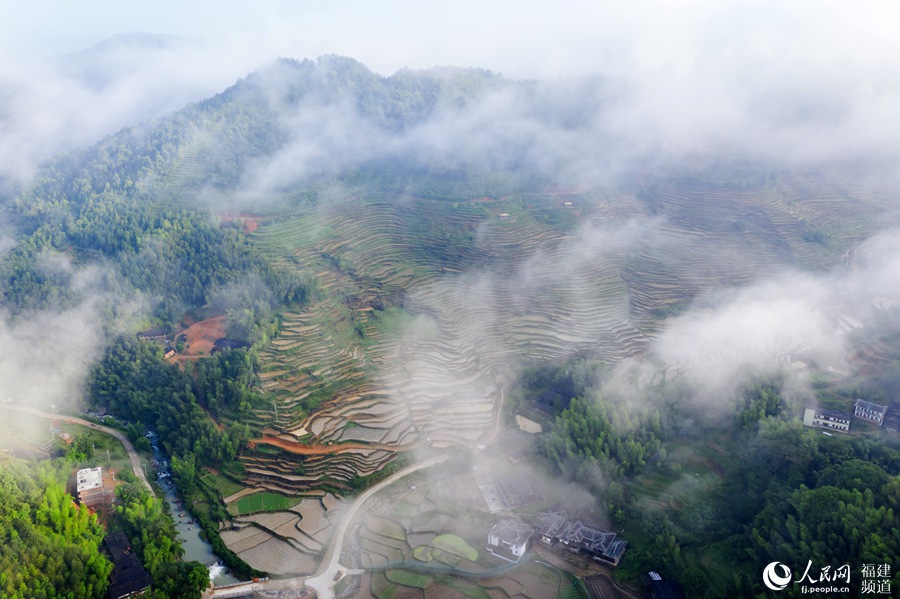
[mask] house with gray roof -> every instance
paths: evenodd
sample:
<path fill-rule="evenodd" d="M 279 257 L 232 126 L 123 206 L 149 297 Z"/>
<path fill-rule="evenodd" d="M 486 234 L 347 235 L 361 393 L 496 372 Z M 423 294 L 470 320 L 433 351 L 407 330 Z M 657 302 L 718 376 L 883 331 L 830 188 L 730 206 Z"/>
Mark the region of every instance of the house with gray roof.
<path fill-rule="evenodd" d="M 821 428 L 843 432 L 849 432 L 850 427 L 851 415 L 842 411 L 820 408 L 806 408 L 804 415 L 803 424 L 807 426 Z"/>
<path fill-rule="evenodd" d="M 881 405 L 866 401 L 861 399 L 857 399 L 854 404 L 854 416 L 861 419 L 874 423 L 880 426 L 883 424 L 884 418 L 888 408 L 886 405 Z"/>
<path fill-rule="evenodd" d="M 534 532 L 533 528 L 513 518 L 505 518 L 492 527 L 488 537 L 487 551 L 496 556 L 506 560 L 515 562 L 527 551 L 529 542 Z"/>
<path fill-rule="evenodd" d="M 556 512 L 546 512 L 538 515 L 538 531 L 541 542 L 550 547 L 558 545 L 576 553 L 584 553 L 597 561 L 601 561 L 617 566 L 627 547 L 627 542 L 618 538 L 616 533 L 588 526 L 577 520 L 569 520 L 565 511 Z"/>

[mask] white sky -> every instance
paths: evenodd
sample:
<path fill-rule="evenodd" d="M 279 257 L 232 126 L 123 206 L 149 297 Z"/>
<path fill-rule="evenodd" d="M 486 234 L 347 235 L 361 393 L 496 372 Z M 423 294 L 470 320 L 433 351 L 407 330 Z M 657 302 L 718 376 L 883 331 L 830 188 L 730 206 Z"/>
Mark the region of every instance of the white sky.
<path fill-rule="evenodd" d="M 568 71 L 601 64 L 604 42 L 599 41 L 610 15 L 606 14 L 613 4 L 564 0 L 560 2 L 461 1 L 447 2 L 395 0 L 373 2 L 355 1 L 290 1 L 232 2 L 159 0 L 154 2 L 87 1 L 82 2 L 3 0 L 5 18 L 0 28 L 5 54 L 46 57 L 86 48 L 109 36 L 125 32 L 169 33 L 198 38 L 241 55 L 237 61 L 266 60 L 279 55 L 301 58 L 331 53 L 353 56 L 385 75 L 401 67 L 425 68 L 436 65 L 481 66 L 513 76 L 533 76 L 561 69 Z"/>
<path fill-rule="evenodd" d="M 147 1 L 89 0 L 85 2 L 2 0 L 3 12 L 0 29 L 4 54 L 15 56 L 51 56 L 89 47 L 109 36 L 125 32 L 169 33 L 198 38 L 243 55 L 238 58 L 264 60 L 276 55 L 304 58 L 330 53 L 353 56 L 385 75 L 401 67 L 425 68 L 436 65 L 481 66 L 515 77 L 547 76 L 622 67 L 652 69 L 668 66 L 688 71 L 698 67 L 703 56 L 720 51 L 724 56 L 749 54 L 764 62 L 776 59 L 799 59 L 798 67 L 815 66 L 818 59 L 838 59 L 836 67 L 848 62 L 896 62 L 900 42 L 895 30 L 900 20 L 899 3 L 882 0 L 857 2 L 797 0 L 739 2 L 716 0 L 642 1 L 628 2 L 569 0 L 538 2 L 531 0 L 478 0 L 283 1 L 236 2 L 232 1 L 164 0 Z"/>
<path fill-rule="evenodd" d="M 222 1 L 0 0 L 0 173 L 26 178 L 36 160 L 70 147 L 87 144 L 137 120 L 158 115 L 214 93 L 275 57 L 311 58 L 330 53 L 354 57 L 385 76 L 403 67 L 420 68 L 442 65 L 483 67 L 513 78 L 554 79 L 589 74 L 603 74 L 628 92 L 628 103 L 616 107 L 615 119 L 624 138 L 648 140 L 650 144 L 705 146 L 745 139 L 753 148 L 781 152 L 802 160 L 833 157 L 836 153 L 877 154 L 891 162 L 900 154 L 900 3 L 889 0 L 731 0 L 590 1 L 474 0 Z M 103 92 L 88 89 L 54 71 L 51 62 L 68 53 L 87 48 L 115 34 L 130 32 L 175 34 L 203 41 L 190 49 L 119 57 L 125 73 Z"/>

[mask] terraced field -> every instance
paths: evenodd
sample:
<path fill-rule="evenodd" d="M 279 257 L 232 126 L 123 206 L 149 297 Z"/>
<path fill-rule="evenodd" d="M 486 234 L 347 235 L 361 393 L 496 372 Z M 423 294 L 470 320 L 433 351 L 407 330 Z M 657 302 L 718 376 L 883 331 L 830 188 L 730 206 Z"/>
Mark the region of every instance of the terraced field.
<path fill-rule="evenodd" d="M 284 316 L 282 334 L 263 352 L 263 387 L 277 398 L 274 406 L 255 415 L 265 430 L 244 458 L 245 485 L 293 496 L 349 491 L 357 479 L 376 473 L 403 451 L 426 445 L 442 447 L 483 442 L 492 432 L 500 390 L 523 361 L 558 360 L 582 351 L 613 363 L 644 354 L 660 325 L 660 317 L 678 310 L 707 288 L 744 284 L 783 266 L 828 267 L 872 229 L 868 214 L 880 199 L 855 197 L 844 186 L 796 176 L 755 190 L 687 189 L 661 185 L 637 194 L 584 193 L 566 197 L 570 206 L 551 196 L 532 195 L 488 201 L 454 203 L 412 198 L 345 198 L 306 212 L 266 220 L 250 237 L 277 264 L 315 274 L 321 299 Z"/>
<path fill-rule="evenodd" d="M 333 496 L 325 495 L 320 498 L 306 498 L 284 511 L 256 513 L 235 518 L 230 529 L 220 531 L 220 536 L 227 546 L 253 567 L 276 574 L 291 575 L 303 575 L 312 573 L 317 565 L 321 554 L 328 541 L 342 503 Z"/>

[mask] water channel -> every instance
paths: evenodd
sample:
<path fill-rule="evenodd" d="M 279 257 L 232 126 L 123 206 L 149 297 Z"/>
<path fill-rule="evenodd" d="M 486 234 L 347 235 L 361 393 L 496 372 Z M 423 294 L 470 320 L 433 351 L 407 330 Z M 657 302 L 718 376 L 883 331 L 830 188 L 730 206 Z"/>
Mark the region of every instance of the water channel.
<path fill-rule="evenodd" d="M 184 550 L 183 561 L 198 561 L 208 566 L 212 582 L 217 586 L 225 585 L 239 582 L 227 569 L 213 551 L 211 545 L 199 536 L 202 528 L 185 507 L 179 498 L 174 480 L 172 476 L 170 463 L 166 455 L 160 449 L 156 435 L 152 433 L 147 434 L 152 446 L 153 457 L 157 464 L 159 486 L 164 490 L 164 498 L 170 513 L 174 520 L 179 539 Z"/>

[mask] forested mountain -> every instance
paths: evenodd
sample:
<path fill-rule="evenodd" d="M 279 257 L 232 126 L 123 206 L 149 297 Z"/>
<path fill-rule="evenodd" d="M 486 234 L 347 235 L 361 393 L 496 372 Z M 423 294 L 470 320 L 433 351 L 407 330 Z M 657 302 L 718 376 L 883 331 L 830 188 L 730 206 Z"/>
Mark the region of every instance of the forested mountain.
<path fill-rule="evenodd" d="M 303 301 L 309 291 L 309 282 L 295 279 L 261 260 L 236 231 L 218 226 L 207 214 L 233 205 L 229 197 L 238 190 L 254 164 L 273 157 L 290 144 L 302 140 L 304 123 L 297 127 L 291 120 L 312 110 L 343 111 L 339 114 L 391 137 L 424 121 L 442 105 L 463 105 L 488 89 L 504 84 L 496 75 L 476 70 L 441 70 L 424 73 L 402 72 L 390 78 L 379 77 L 354 60 L 330 56 L 316 62 L 283 60 L 242 80 L 224 92 L 158 121 L 134 126 L 85 149 L 51 161 L 40 172 L 36 182 L 5 209 L 9 219 L 19 227 L 24 239 L 1 261 L 3 302 L 14 311 L 45 307 L 66 301 L 68 276 L 43 264 L 40 257 L 48 252 L 65 252 L 83 264 L 99 254 L 113 260 L 132 287 L 162 297 L 161 314 L 173 318 L 173 300 L 184 306 L 202 306 L 211 300 L 215 291 L 253 272 L 272 292 L 276 303 Z M 313 161 L 308 174 L 290 186 L 301 191 L 347 176 L 375 186 L 379 177 L 400 169 L 403 179 L 390 185 L 404 185 L 410 175 L 404 169 L 421 170 L 429 165 L 410 165 L 396 157 L 372 156 L 352 165 L 340 156 L 341 149 L 363 142 L 370 131 L 355 131 L 349 126 L 335 141 L 335 152 Z M 313 117 L 309 127 L 320 142 L 326 134 Z M 457 173 L 467 185 L 468 173 Z"/>

